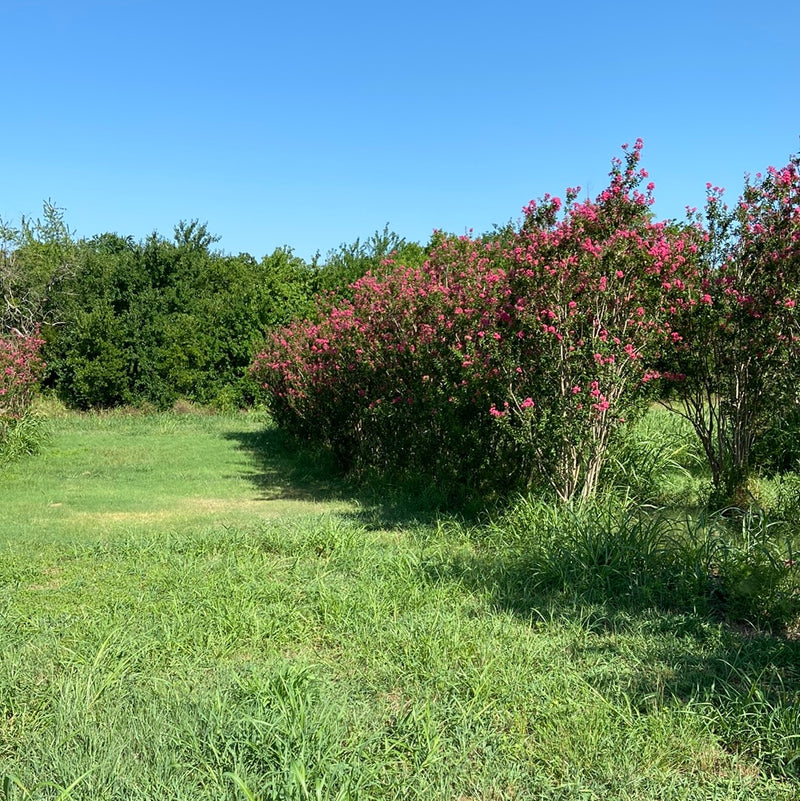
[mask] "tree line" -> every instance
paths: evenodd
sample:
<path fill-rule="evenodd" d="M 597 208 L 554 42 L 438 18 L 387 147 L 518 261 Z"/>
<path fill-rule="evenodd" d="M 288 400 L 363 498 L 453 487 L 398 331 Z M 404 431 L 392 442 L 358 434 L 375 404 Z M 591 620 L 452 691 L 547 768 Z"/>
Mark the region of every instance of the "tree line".
<path fill-rule="evenodd" d="M 123 405 L 149 405 L 163 410 L 179 399 L 226 408 L 247 405 L 254 401 L 255 386 L 248 369 L 266 331 L 307 313 L 317 293 L 342 290 L 394 251 L 411 260 L 422 258 L 423 249 L 386 229 L 362 241 L 358 239 L 308 263 L 284 246 L 258 260 L 245 252 L 234 256 L 215 249 L 218 239 L 198 220 L 177 223 L 171 239 L 155 232 L 142 241 L 111 232 L 77 240 L 68 227 L 63 210 L 47 202 L 40 218 L 0 225 L 0 334 L 6 339 L 23 336 L 41 339 L 39 379 L 67 405 L 76 409 L 105 408 Z"/>

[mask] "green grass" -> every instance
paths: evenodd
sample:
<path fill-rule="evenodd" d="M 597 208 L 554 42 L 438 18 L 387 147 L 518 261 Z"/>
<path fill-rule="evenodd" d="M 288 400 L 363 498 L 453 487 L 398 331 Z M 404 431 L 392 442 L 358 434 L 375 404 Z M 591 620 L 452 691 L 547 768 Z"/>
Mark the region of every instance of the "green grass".
<path fill-rule="evenodd" d="M 618 595 L 539 581 L 525 559 L 537 526 L 475 526 L 430 520 L 397 504 L 390 513 L 348 493 L 320 463 L 293 456 L 259 416 L 125 415 L 69 416 L 51 421 L 50 441 L 40 456 L 22 460 L 0 475 L 0 798 L 13 799 L 525 799 L 754 799 L 792 801 L 800 795 L 800 648 L 796 639 L 726 625 L 704 611 Z"/>

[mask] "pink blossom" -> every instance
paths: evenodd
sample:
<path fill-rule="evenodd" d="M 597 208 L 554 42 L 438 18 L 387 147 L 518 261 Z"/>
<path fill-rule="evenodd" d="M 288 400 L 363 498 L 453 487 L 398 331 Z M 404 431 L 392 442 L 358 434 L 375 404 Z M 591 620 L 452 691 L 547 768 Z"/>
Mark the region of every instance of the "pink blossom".
<path fill-rule="evenodd" d="M 489 410 L 490 415 L 496 418 L 502 418 L 506 413 L 496 408 L 495 404 L 492 404 Z"/>

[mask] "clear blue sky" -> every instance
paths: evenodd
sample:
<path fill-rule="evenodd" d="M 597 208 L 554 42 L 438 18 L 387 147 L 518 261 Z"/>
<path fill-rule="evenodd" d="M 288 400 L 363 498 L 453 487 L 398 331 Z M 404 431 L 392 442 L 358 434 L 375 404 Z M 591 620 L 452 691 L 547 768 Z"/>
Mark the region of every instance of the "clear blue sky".
<path fill-rule="evenodd" d="M 593 196 L 604 187 L 610 163 L 622 143 L 644 138 L 644 163 L 656 185 L 656 215 L 681 218 L 685 205 L 702 205 L 706 181 L 724 186 L 732 199 L 741 190 L 744 173 L 784 164 L 800 147 L 800 2 L 796 0 L 675 0 L 663 3 L 583 0 L 568 3 L 439 1 L 369 2 L 221 2 L 152 0 L 0 0 L 3 62 L 0 215 L 7 223 L 38 212 L 46 198 L 65 208 L 67 221 L 80 237 L 111 231 L 141 239 L 155 229 L 169 237 L 180 219 L 207 221 L 222 250 L 261 256 L 284 244 L 305 258 L 389 226 L 402 236 L 425 242 L 433 229 L 483 232 L 517 217 L 528 200 L 578 184 Z"/>

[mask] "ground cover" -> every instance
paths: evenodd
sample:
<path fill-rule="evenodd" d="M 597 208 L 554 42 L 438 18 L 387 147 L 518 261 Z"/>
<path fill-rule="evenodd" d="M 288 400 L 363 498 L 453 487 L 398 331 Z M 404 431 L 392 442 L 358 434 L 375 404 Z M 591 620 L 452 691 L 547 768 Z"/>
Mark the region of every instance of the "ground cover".
<path fill-rule="evenodd" d="M 431 519 L 397 505 L 390 511 L 350 492 L 317 462 L 293 456 L 257 415 L 116 415 L 69 415 L 51 421 L 52 435 L 40 456 L 20 461 L 0 475 L 0 784 L 7 799 L 312 799 L 796 799 L 800 790 L 800 648 L 793 638 L 724 624 L 702 611 L 596 595 L 591 601 L 567 590 L 539 587 L 527 579 L 524 532 L 504 539 L 502 528 Z"/>

